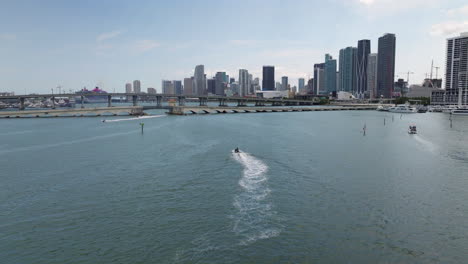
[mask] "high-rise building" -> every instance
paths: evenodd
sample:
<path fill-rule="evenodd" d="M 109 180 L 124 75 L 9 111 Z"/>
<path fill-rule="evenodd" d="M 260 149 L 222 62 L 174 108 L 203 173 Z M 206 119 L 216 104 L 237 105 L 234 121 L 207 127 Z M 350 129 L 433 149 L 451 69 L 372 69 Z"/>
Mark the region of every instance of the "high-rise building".
<path fill-rule="evenodd" d="M 126 83 L 125 88 L 125 92 L 128 93 L 132 93 L 132 84 L 130 83 Z"/>
<path fill-rule="evenodd" d="M 238 94 L 242 97 L 247 95 L 249 91 L 250 84 L 249 75 L 248 71 L 245 69 L 240 69 L 239 72 L 239 79 L 238 77 L 239 83 L 239 90 Z"/>
<path fill-rule="evenodd" d="M 275 90 L 275 70 L 274 66 L 263 66 L 263 73 L 262 86 L 262 90 L 267 91 L 271 91 Z"/>
<path fill-rule="evenodd" d="M 378 55 L 375 53 L 373 53 L 368 55 L 367 70 L 367 88 L 369 96 L 372 99 L 377 98 L 377 59 Z"/>
<path fill-rule="evenodd" d="M 192 95 L 193 93 L 193 77 L 189 78 L 184 78 L 184 87 L 183 91 L 185 95 Z"/>
<path fill-rule="evenodd" d="M 326 89 L 325 90 L 327 94 L 329 94 L 335 91 L 336 91 L 337 87 L 336 80 L 337 79 L 336 75 L 337 67 L 337 62 L 331 55 L 327 54 L 325 56 L 325 69 L 324 67 L 325 73 L 325 85 Z"/>
<path fill-rule="evenodd" d="M 298 86 L 299 92 L 305 92 L 305 79 L 303 78 L 299 78 L 298 81 Z"/>
<path fill-rule="evenodd" d="M 313 94 L 315 89 L 314 84 L 314 78 L 310 78 L 307 83 L 307 93 L 309 94 Z"/>
<path fill-rule="evenodd" d="M 394 86 L 395 64 L 396 38 L 394 34 L 386 34 L 378 39 L 378 57 L 377 64 L 378 62 L 377 77 L 377 92 L 378 97 L 382 96 L 386 98 L 391 98 L 393 95 Z"/>
<path fill-rule="evenodd" d="M 327 93 L 326 83 L 325 72 L 325 63 L 320 63 L 318 64 L 314 64 L 314 90 L 313 94 L 323 94 Z"/>
<path fill-rule="evenodd" d="M 224 72 L 217 72 L 215 76 L 215 94 L 220 96 L 224 96 L 224 92 L 226 77 L 226 73 Z"/>
<path fill-rule="evenodd" d="M 253 94 L 257 94 L 255 93 L 259 90 L 261 90 L 259 78 L 255 78 L 252 82 L 251 87 L 252 85 L 253 93 Z"/>
<path fill-rule="evenodd" d="M 281 82 L 276 82 L 275 86 L 275 90 L 277 91 L 281 91 L 282 90 L 282 86 Z"/>
<path fill-rule="evenodd" d="M 134 80 L 133 83 L 133 89 L 134 93 L 141 93 L 141 84 L 140 80 Z"/>
<path fill-rule="evenodd" d="M 357 64 L 356 75 L 357 73 L 356 79 L 357 77 L 356 83 L 357 85 L 356 90 L 357 88 L 356 94 L 358 97 L 363 98 L 367 93 L 368 95 L 367 82 L 367 70 L 368 56 L 370 53 L 371 48 L 371 44 L 370 40 L 359 40 L 358 42 L 357 59 Z"/>
<path fill-rule="evenodd" d="M 254 75 L 250 74 L 248 76 L 249 87 L 248 85 L 248 94 L 250 95 L 254 94 L 253 83 L 252 85 L 253 80 L 253 76 Z"/>
<path fill-rule="evenodd" d="M 229 82 L 230 84 L 235 82 L 235 78 L 230 78 Z"/>
<path fill-rule="evenodd" d="M 207 82 L 207 93 L 213 95 L 216 93 L 216 79 L 214 78 L 210 79 L 208 79 Z"/>
<path fill-rule="evenodd" d="M 156 94 L 156 89 L 154 88 L 147 88 L 147 93 L 150 94 Z"/>
<path fill-rule="evenodd" d="M 207 91 L 206 86 L 206 76 L 204 72 L 204 65 L 198 65 L 195 67 L 194 78 L 193 93 L 196 95 L 206 95 Z"/>
<path fill-rule="evenodd" d="M 357 48 L 353 47 L 348 47 L 340 50 L 339 61 L 340 82 L 340 86 L 339 91 L 344 91 L 354 93 L 356 89 L 356 82 Z"/>
<path fill-rule="evenodd" d="M 446 64 L 446 80 L 445 84 L 446 92 L 447 93 L 458 96 L 457 101 L 459 105 L 468 105 L 468 31 L 467 33 L 463 33 L 458 37 L 451 38 L 447 39 L 447 53 Z"/>
<path fill-rule="evenodd" d="M 173 82 L 174 88 L 174 94 L 178 95 L 182 95 L 183 91 L 182 81 L 178 80 L 174 80 Z"/>
<path fill-rule="evenodd" d="M 283 76 L 282 78 L 281 87 L 281 91 L 287 90 L 288 86 L 288 78 L 287 76 Z"/>
<path fill-rule="evenodd" d="M 174 94 L 174 86 L 172 82 L 173 81 L 166 80 L 162 80 L 162 93 L 165 94 Z"/>

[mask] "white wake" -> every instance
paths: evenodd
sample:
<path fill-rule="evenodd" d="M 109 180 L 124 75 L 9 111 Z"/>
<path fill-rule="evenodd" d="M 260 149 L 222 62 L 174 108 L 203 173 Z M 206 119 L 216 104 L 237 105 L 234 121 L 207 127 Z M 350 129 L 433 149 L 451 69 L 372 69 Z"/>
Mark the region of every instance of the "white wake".
<path fill-rule="evenodd" d="M 267 239 L 273 237 L 278 236 L 280 232 L 280 228 L 276 225 L 274 220 L 276 213 L 272 208 L 272 204 L 268 198 L 271 191 L 268 187 L 268 178 L 267 176 L 268 166 L 260 160 L 245 152 L 233 153 L 233 158 L 243 166 L 243 171 L 242 176 L 238 183 L 241 186 L 242 190 L 239 194 L 235 196 L 233 204 L 237 210 L 237 214 L 233 216 L 234 222 L 233 232 L 242 237 L 241 244 L 246 245 L 254 242 L 260 239 Z"/>
<path fill-rule="evenodd" d="M 166 115 L 155 115 L 151 116 L 140 116 L 132 118 L 119 119 L 115 119 L 103 120 L 101 121 L 107 123 L 112 122 L 119 122 L 126 121 L 137 120 L 146 119 L 157 118 L 165 116 Z"/>

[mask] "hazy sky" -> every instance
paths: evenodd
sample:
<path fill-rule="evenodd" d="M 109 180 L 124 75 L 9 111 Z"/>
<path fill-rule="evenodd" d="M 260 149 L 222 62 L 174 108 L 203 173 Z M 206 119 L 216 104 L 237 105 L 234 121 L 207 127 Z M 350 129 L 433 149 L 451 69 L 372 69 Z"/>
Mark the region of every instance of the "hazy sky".
<path fill-rule="evenodd" d="M 68 91 L 98 85 L 108 91 L 123 92 L 125 83 L 140 78 L 143 88 L 154 87 L 160 92 L 162 79 L 176 80 L 193 75 L 195 65 L 204 64 L 209 78 L 217 71 L 226 71 L 237 79 L 239 68 L 245 68 L 256 77 L 261 77 L 262 65 L 275 65 L 277 81 L 284 75 L 289 76 L 291 85 L 297 85 L 297 78 L 310 76 L 313 71 L 313 64 L 323 62 L 325 52 L 338 58 L 339 49 L 349 46 L 356 46 L 359 39 L 370 39 L 372 52 L 377 52 L 377 38 L 386 33 L 395 33 L 397 38 L 396 74 L 405 79 L 408 69 L 416 73 L 410 76 L 410 83 L 419 83 L 430 70 L 431 59 L 440 67 L 439 76 L 443 73 L 445 50 L 445 39 L 468 30 L 468 3 L 464 0 L 292 0 L 285 1 L 269 0 L 174 0 L 168 1 L 78 0 L 2 0 L 0 12 L 0 91 L 13 91 L 18 94 L 29 93 L 44 93 L 59 85 Z"/>

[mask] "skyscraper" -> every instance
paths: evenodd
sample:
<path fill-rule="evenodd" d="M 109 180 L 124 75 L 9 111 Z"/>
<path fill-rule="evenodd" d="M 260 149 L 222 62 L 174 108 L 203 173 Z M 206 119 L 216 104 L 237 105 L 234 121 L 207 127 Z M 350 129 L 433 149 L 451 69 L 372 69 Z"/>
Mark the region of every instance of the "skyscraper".
<path fill-rule="evenodd" d="M 206 90 L 206 79 L 204 71 L 204 65 L 198 65 L 195 67 L 194 78 L 193 93 L 196 95 L 206 95 L 207 91 Z"/>
<path fill-rule="evenodd" d="M 178 95 L 182 95 L 183 92 L 182 81 L 178 80 L 174 80 L 173 82 L 174 90 L 174 94 Z"/>
<path fill-rule="evenodd" d="M 353 47 L 349 47 L 340 50 L 339 60 L 340 86 L 339 91 L 344 91 L 354 93 L 356 89 L 356 66 L 357 48 Z"/>
<path fill-rule="evenodd" d="M 210 79 L 208 79 L 207 82 L 207 93 L 213 95 L 216 93 L 216 79 L 214 78 Z"/>
<path fill-rule="evenodd" d="M 134 79 L 133 84 L 134 93 L 141 93 L 141 84 L 140 80 L 135 80 Z"/>
<path fill-rule="evenodd" d="M 391 98 L 393 95 L 394 84 L 395 66 L 395 62 L 396 40 L 395 34 L 386 34 L 378 39 L 378 58 L 377 62 L 378 66 L 377 71 L 377 95 L 378 97 L 382 96 L 386 98 Z"/>
<path fill-rule="evenodd" d="M 267 91 L 271 91 L 275 90 L 275 70 L 274 66 L 263 66 L 263 73 L 262 86 L 262 90 Z"/>
<path fill-rule="evenodd" d="M 305 90 L 305 79 L 303 78 L 299 78 L 298 81 L 298 86 L 299 92 L 304 92 Z"/>
<path fill-rule="evenodd" d="M 282 78 L 281 89 L 282 91 L 287 90 L 288 86 L 288 78 L 287 76 L 283 76 Z"/>
<path fill-rule="evenodd" d="M 173 90 L 174 87 L 172 81 L 164 80 L 162 80 L 162 93 L 165 94 L 172 94 L 174 93 Z"/>
<path fill-rule="evenodd" d="M 242 97 L 247 95 L 249 90 L 248 90 L 250 86 L 249 75 L 248 71 L 245 69 L 240 69 L 239 72 L 239 96 L 241 96 Z"/>
<path fill-rule="evenodd" d="M 215 76 L 215 94 L 221 96 L 225 95 L 224 94 L 224 90 L 226 77 L 226 73 L 224 72 L 217 72 Z"/>
<path fill-rule="evenodd" d="M 327 54 L 325 56 L 325 84 L 326 88 L 325 89 L 328 94 L 332 93 L 332 92 L 336 91 L 337 87 L 336 80 L 337 79 L 336 75 L 337 67 L 337 62 L 331 55 Z"/>
<path fill-rule="evenodd" d="M 357 96 L 362 98 L 367 92 L 367 70 L 368 56 L 370 53 L 371 48 L 371 44 L 370 40 L 359 40 L 358 42 L 357 59 L 357 68 L 356 72 L 357 76 L 356 75 L 357 80 L 356 81 L 357 86 L 356 89 L 357 89 L 356 94 Z"/>
<path fill-rule="evenodd" d="M 130 83 L 126 83 L 125 88 L 125 92 L 128 93 L 132 93 L 132 84 Z"/>
<path fill-rule="evenodd" d="M 446 66 L 446 80 L 445 84 L 446 92 L 446 101 L 452 104 L 458 103 L 460 105 L 468 105 L 468 31 L 467 33 L 463 33 L 458 37 L 451 38 L 447 39 Z"/>
<path fill-rule="evenodd" d="M 369 96 L 369 98 L 373 99 L 377 97 L 377 59 L 378 55 L 375 53 L 373 53 L 368 55 L 367 72 L 367 88 Z"/>
<path fill-rule="evenodd" d="M 325 94 L 327 90 L 326 86 L 325 67 L 325 63 L 321 63 L 317 64 L 314 64 L 314 90 L 313 94 L 317 94 L 315 95 L 321 94 Z"/>
<path fill-rule="evenodd" d="M 156 90 L 157 89 L 153 88 L 149 87 L 151 88 L 147 88 L 147 93 L 150 94 L 156 94 Z"/>
<path fill-rule="evenodd" d="M 193 93 L 193 77 L 189 78 L 184 78 L 184 88 L 183 93 L 186 95 L 192 95 Z"/>

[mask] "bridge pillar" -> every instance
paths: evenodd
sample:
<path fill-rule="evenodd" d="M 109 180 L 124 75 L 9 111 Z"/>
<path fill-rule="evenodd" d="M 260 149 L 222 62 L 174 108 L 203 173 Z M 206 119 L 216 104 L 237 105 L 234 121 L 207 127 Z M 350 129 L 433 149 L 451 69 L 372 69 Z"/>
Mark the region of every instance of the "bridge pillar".
<path fill-rule="evenodd" d="M 84 106 L 84 97 L 85 96 L 81 95 L 81 107 L 83 110 Z"/>
<path fill-rule="evenodd" d="M 51 99 L 52 101 L 52 109 L 56 109 L 55 101 L 55 97 L 53 95 Z"/>
<path fill-rule="evenodd" d="M 25 109 L 25 105 L 24 104 L 25 98 L 23 97 L 19 97 L 19 110 L 23 110 Z"/>
<path fill-rule="evenodd" d="M 207 106 L 207 98 L 201 97 L 199 97 L 199 105 L 202 106 Z"/>
<path fill-rule="evenodd" d="M 179 106 L 185 106 L 185 97 L 181 96 L 178 97 L 178 102 Z"/>
<path fill-rule="evenodd" d="M 132 95 L 132 98 L 133 106 L 137 106 L 137 102 L 138 96 L 136 95 Z"/>
<path fill-rule="evenodd" d="M 161 107 L 162 103 L 162 96 L 156 96 L 156 105 L 159 107 Z"/>
<path fill-rule="evenodd" d="M 220 98 L 219 101 L 219 106 L 227 106 L 226 101 L 226 99 L 222 98 Z"/>
<path fill-rule="evenodd" d="M 108 105 L 108 107 L 111 107 L 112 105 L 112 95 L 108 95 L 107 101 Z"/>

